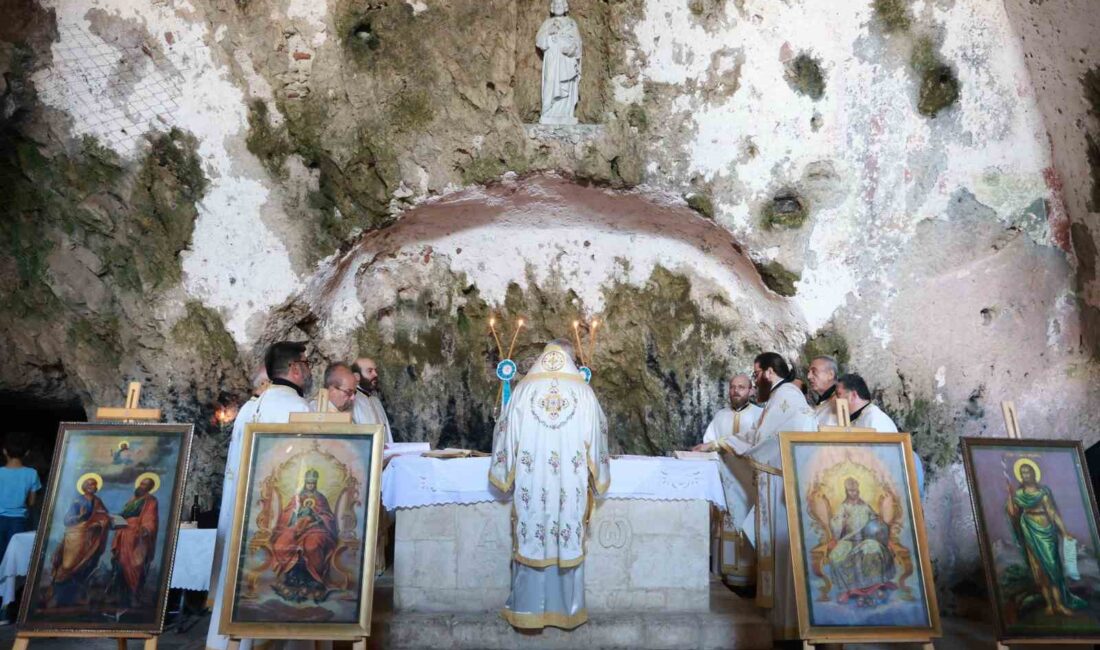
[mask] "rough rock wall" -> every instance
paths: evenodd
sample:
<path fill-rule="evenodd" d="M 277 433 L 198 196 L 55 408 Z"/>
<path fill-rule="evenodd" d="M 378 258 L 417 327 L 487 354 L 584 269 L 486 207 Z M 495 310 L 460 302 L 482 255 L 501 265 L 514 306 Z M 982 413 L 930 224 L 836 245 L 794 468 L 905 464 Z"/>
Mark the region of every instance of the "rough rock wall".
<path fill-rule="evenodd" d="M 1086 104 L 1057 119 L 1060 89 L 1077 96 L 1074 76 L 1097 66 L 1085 28 L 1060 45 L 1032 45 L 1020 22 L 1049 15 L 1069 26 L 1089 4 L 988 0 L 773 3 L 760 0 L 574 0 L 570 5 L 586 40 L 580 115 L 590 126 L 568 131 L 524 126 L 534 118 L 539 63 L 530 38 L 546 10 L 542 1 L 195 0 L 188 2 L 1 0 L 0 68 L 3 72 L 3 180 L 22 198 L 4 204 L 2 266 L 20 284 L 4 288 L 3 334 L 16 354 L 0 371 L 3 389 L 80 397 L 88 404 L 119 400 L 125 380 L 137 376 L 173 417 L 200 420 L 201 493 L 213 492 L 222 439 L 208 420 L 217 404 L 241 393 L 245 371 L 265 343 L 285 335 L 312 339 L 318 362 L 365 347 L 381 350 L 390 410 L 407 434 L 441 443 L 482 445 L 492 416 L 487 341 L 476 325 L 489 311 L 537 319 L 537 338 L 548 338 L 579 313 L 623 320 L 633 328 L 606 342 L 606 392 L 620 416 L 619 449 L 659 452 L 695 435 L 721 395 L 719 376 L 744 363 L 756 347 L 844 351 L 850 367 L 865 375 L 935 469 L 929 500 L 932 553 L 947 580 L 976 566 L 956 445 L 958 435 L 1000 432 L 998 400 L 1015 398 L 1025 430 L 1096 441 L 1097 367 L 1087 348 L 1095 297 L 1095 225 L 1083 179 L 1092 146 L 1071 132 L 1078 115 L 1095 128 Z M 730 276 L 699 241 L 674 247 L 643 218 L 600 229 L 576 217 L 586 209 L 500 212 L 501 192 L 574 194 L 533 172 L 556 170 L 579 184 L 605 186 L 674 224 L 688 223 L 688 205 L 739 246 L 740 271 Z M 461 236 L 414 228 L 420 213 L 458 202 L 453 214 L 478 225 Z M 521 174 L 494 190 L 453 193 L 510 173 Z M 501 241 L 514 258 L 501 274 L 491 254 Z"/>
<path fill-rule="evenodd" d="M 1006 5 L 1010 19 L 1019 35 L 1048 132 L 1053 162 L 1051 177 L 1057 179 L 1055 188 L 1062 196 L 1071 219 L 1070 238 L 1076 258 L 1077 296 L 1080 305 L 1084 342 L 1100 359 L 1100 280 L 1096 274 L 1100 260 L 1100 105 L 1100 16 L 1096 4 L 1087 0 L 1037 3 L 1008 0 Z"/>

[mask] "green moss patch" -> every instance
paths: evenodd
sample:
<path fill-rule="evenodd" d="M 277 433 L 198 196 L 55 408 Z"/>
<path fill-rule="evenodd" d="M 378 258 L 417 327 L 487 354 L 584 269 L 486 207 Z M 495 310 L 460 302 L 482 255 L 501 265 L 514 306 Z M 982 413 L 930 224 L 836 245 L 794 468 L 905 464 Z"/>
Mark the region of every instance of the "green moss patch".
<path fill-rule="evenodd" d="M 876 20 L 886 33 L 906 32 L 912 27 L 912 18 L 909 11 L 908 0 L 873 0 L 872 6 Z"/>
<path fill-rule="evenodd" d="M 712 220 L 715 218 L 715 208 L 712 200 L 709 195 L 702 193 L 693 193 L 686 196 L 686 201 L 689 207 L 705 217 Z"/>
<path fill-rule="evenodd" d="M 462 275 L 443 275 L 421 290 L 399 300 L 357 331 L 357 352 L 376 356 L 383 370 L 382 389 L 399 439 L 430 440 L 438 446 L 461 446 L 488 450 L 497 409 L 499 384 L 492 373 L 498 358 L 488 327 L 489 316 L 496 316 L 507 345 L 512 323 L 522 316 L 527 322 L 512 356 L 523 370 L 539 354 L 545 341 L 572 333 L 572 323 L 587 312 L 581 300 L 554 275 L 540 283 L 529 277 L 527 288 L 512 284 L 500 309 L 493 310 Z M 658 266 L 643 286 L 615 283 L 604 287 L 605 303 L 595 354 L 593 386 L 607 415 L 613 450 L 630 453 L 661 454 L 698 441 L 707 423 L 709 404 L 719 402 L 728 372 L 751 363 L 751 353 L 741 349 L 745 337 L 702 312 L 691 296 L 691 280 Z M 716 346 L 728 352 L 715 355 Z"/>
<path fill-rule="evenodd" d="M 913 448 L 923 459 L 930 473 L 949 466 L 959 460 L 959 438 L 952 419 L 943 406 L 924 398 L 916 398 L 908 409 L 892 414 L 902 430 L 912 435 Z"/>
<path fill-rule="evenodd" d="M 795 283 L 800 280 L 800 274 L 791 271 L 777 261 L 773 260 L 766 263 L 753 262 L 766 286 L 777 294 L 787 297 L 794 296 L 797 291 Z"/>
<path fill-rule="evenodd" d="M 922 74 L 918 100 L 918 112 L 927 117 L 934 117 L 942 110 L 954 104 L 959 99 L 960 84 L 952 68 L 947 65 L 940 65 Z"/>
<path fill-rule="evenodd" d="M 215 364 L 220 360 L 237 358 L 237 348 L 235 342 L 226 330 L 222 319 L 218 313 L 196 301 L 190 301 L 186 304 L 184 316 L 173 325 L 171 331 L 172 336 L 179 344 L 192 351 L 205 363 Z"/>
<path fill-rule="evenodd" d="M 815 100 L 821 99 L 824 95 L 826 84 L 820 61 L 807 53 L 803 52 L 788 63 L 785 78 L 792 89 Z"/>
<path fill-rule="evenodd" d="M 942 60 L 932 39 L 927 36 L 920 36 L 914 43 L 910 58 L 910 67 L 919 75 L 920 81 L 917 106 L 920 113 L 927 117 L 934 117 L 941 111 L 957 102 L 960 94 L 960 83 L 952 67 Z"/>
<path fill-rule="evenodd" d="M 832 325 L 820 330 L 804 344 L 802 352 L 803 361 L 808 364 L 813 358 L 821 356 L 830 356 L 836 359 L 843 368 L 850 361 L 850 353 L 847 341 Z"/>
<path fill-rule="evenodd" d="M 792 192 L 783 192 L 776 196 L 764 206 L 762 213 L 762 224 L 767 230 L 780 229 L 797 229 L 804 224 L 808 216 L 808 210 L 804 201 L 796 194 Z"/>
<path fill-rule="evenodd" d="M 256 99 L 249 103 L 249 131 L 246 138 L 246 145 L 249 151 L 258 157 L 271 174 L 279 178 L 285 177 L 285 161 L 292 151 L 292 146 L 289 142 L 285 127 L 281 128 L 276 128 L 271 125 L 269 111 L 266 103 L 260 99 Z"/>

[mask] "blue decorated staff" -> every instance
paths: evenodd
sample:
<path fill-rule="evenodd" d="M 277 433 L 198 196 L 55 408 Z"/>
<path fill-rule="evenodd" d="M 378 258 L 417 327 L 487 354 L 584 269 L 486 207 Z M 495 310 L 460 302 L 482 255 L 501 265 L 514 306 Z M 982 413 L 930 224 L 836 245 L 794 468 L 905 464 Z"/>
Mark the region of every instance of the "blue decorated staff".
<path fill-rule="evenodd" d="M 596 334 L 599 324 L 599 320 L 593 319 L 588 329 L 590 334 L 589 339 L 589 347 L 586 355 L 581 339 L 579 329 L 580 320 L 573 321 L 574 336 L 577 348 L 577 353 L 583 365 L 578 370 L 584 377 L 586 383 L 591 383 L 592 371 L 590 367 L 595 348 Z"/>
<path fill-rule="evenodd" d="M 505 355 L 500 338 L 495 328 L 495 318 L 491 317 L 489 321 L 490 329 L 498 349 L 498 355 L 501 359 L 498 363 L 496 369 L 496 376 L 501 382 L 500 398 L 502 411 L 507 405 L 511 396 L 511 381 L 515 378 L 517 371 L 517 365 L 511 358 L 518 335 L 525 323 L 522 318 L 518 319 L 516 327 L 511 340 L 507 355 Z"/>

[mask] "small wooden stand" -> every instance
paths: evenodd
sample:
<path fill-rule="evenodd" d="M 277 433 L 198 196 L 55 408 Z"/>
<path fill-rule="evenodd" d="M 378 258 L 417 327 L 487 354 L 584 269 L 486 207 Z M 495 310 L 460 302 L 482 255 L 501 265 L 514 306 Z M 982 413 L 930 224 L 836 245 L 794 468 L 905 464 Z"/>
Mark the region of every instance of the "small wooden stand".
<path fill-rule="evenodd" d="M 86 632 L 18 632 L 12 650 L 26 650 L 31 638 L 89 638 Z M 157 650 L 158 638 L 155 634 L 131 633 L 112 635 L 117 641 L 118 650 L 127 650 L 127 640 L 136 639 L 144 641 L 143 650 Z"/>
<path fill-rule="evenodd" d="M 826 648 L 842 650 L 846 642 L 811 640 L 803 640 L 803 650 L 815 650 L 815 648 L 822 650 Z M 920 643 L 922 650 L 934 650 L 934 644 L 930 641 L 926 639 L 912 639 L 908 640 L 902 639 L 897 640 L 887 640 L 883 641 L 875 640 L 873 641 L 863 640 L 851 642 L 862 644 L 872 642 L 876 644 L 885 643 Z"/>
<path fill-rule="evenodd" d="M 1012 401 L 1002 401 L 1001 405 L 1008 435 L 1009 438 L 1019 439 L 1022 438 L 1020 430 L 1016 408 Z"/>
<path fill-rule="evenodd" d="M 142 388 L 140 382 L 129 382 L 125 405 L 121 407 L 100 407 L 96 409 L 95 419 L 127 422 L 142 421 L 159 421 L 161 417 L 161 410 L 156 408 L 138 408 Z M 87 632 L 42 631 L 19 631 L 11 650 L 26 650 L 31 638 L 89 638 Z M 126 650 L 128 639 L 143 640 L 143 650 L 157 650 L 158 635 L 153 633 L 129 632 L 112 633 L 107 638 L 116 638 L 118 650 Z"/>
<path fill-rule="evenodd" d="M 322 389 L 317 395 L 316 411 L 312 412 L 305 412 L 291 413 L 289 417 L 289 423 L 313 423 L 317 424 L 334 423 L 352 423 L 352 412 L 339 412 L 330 410 L 331 405 L 327 398 L 325 391 Z"/>
<path fill-rule="evenodd" d="M 1002 401 L 1001 405 L 1007 433 L 1009 438 L 1016 439 L 1022 438 L 1020 431 L 1016 408 L 1013 401 Z M 996 650 L 1009 650 L 1009 646 L 998 640 L 995 645 Z"/>
<path fill-rule="evenodd" d="M 96 409 L 95 420 L 134 421 L 158 421 L 161 417 L 161 410 L 156 408 L 138 408 L 142 388 L 140 382 L 130 382 L 127 393 L 126 401 L 124 407 L 101 407 Z"/>
<path fill-rule="evenodd" d="M 352 640 L 352 650 L 367 650 L 367 638 L 359 638 L 361 639 Z M 242 638 L 230 637 L 225 650 L 240 650 L 240 645 Z M 318 642 L 325 639 L 314 641 L 314 648 L 316 650 Z M 347 639 L 336 639 L 333 641 L 347 641 Z"/>

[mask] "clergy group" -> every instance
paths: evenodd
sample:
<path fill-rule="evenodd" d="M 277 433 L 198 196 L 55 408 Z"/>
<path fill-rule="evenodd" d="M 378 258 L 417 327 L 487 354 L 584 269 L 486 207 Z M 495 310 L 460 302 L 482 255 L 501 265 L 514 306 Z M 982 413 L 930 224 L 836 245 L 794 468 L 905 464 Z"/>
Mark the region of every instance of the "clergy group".
<path fill-rule="evenodd" d="M 584 568 L 589 522 L 597 495 L 606 493 L 612 481 L 606 418 L 584 368 L 578 366 L 572 344 L 567 338 L 548 342 L 502 409 L 494 430 L 488 482 L 512 497 L 511 591 L 500 613 L 516 629 L 537 629 L 549 626 L 572 629 L 586 622 Z M 874 402 L 866 381 L 857 374 L 842 374 L 836 359 L 824 355 L 811 360 L 803 381 L 782 355 L 766 351 L 755 358 L 751 371 L 728 378 L 729 407 L 716 412 L 694 452 L 717 453 L 726 504 L 712 542 L 713 568 L 731 588 L 753 591 L 756 605 L 768 611 L 775 639 L 797 639 L 797 625 L 778 435 L 784 431 L 815 431 L 838 423 L 837 400 L 848 401 L 851 426 L 883 432 L 897 432 L 894 422 Z M 206 648 L 225 649 L 228 639 L 217 632 L 226 572 L 226 539 L 230 531 L 244 428 L 249 423 L 287 423 L 291 413 L 322 409 L 349 413 L 353 423 L 383 425 L 388 445 L 394 440 L 378 391 L 379 367 L 370 357 L 329 364 L 320 375 L 324 385 L 312 396 L 313 373 L 304 343 L 279 342 L 267 349 L 263 366 L 253 374 L 253 397 L 239 409 L 229 446 L 218 529 L 214 580 L 214 610 Z M 916 458 L 918 481 L 922 481 L 920 461 Z M 852 498 L 853 509 L 860 503 L 857 492 Z"/>

